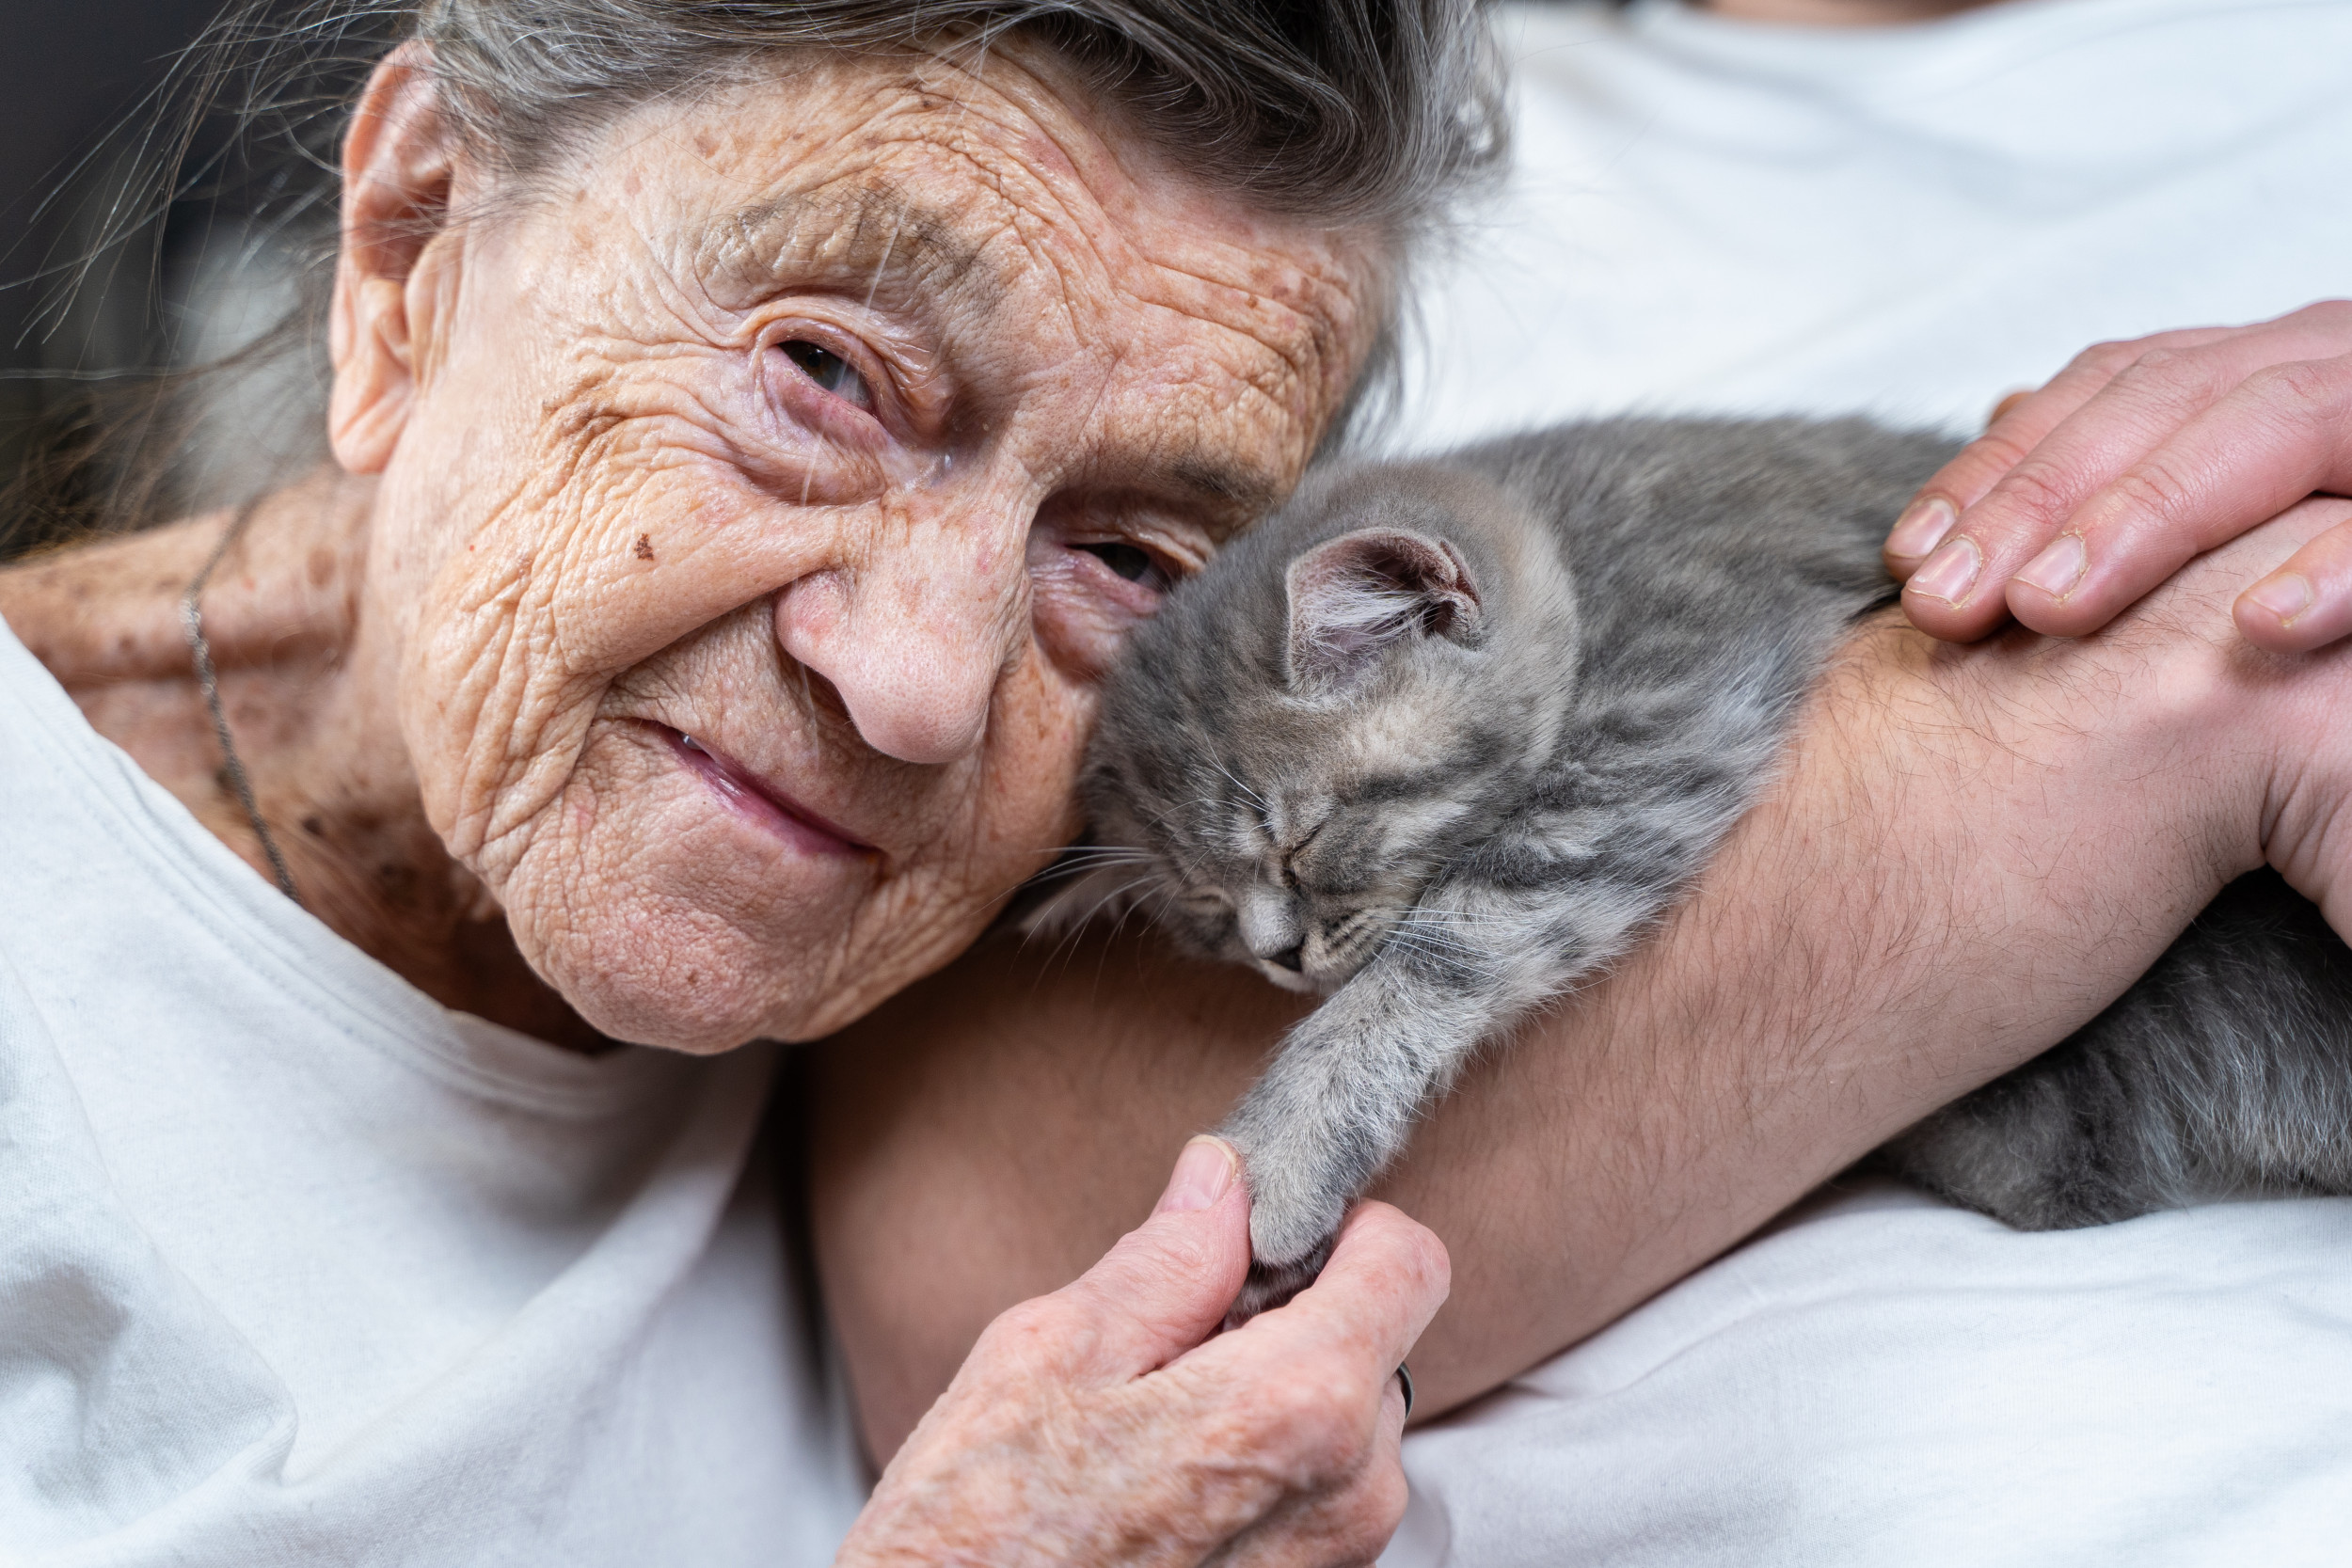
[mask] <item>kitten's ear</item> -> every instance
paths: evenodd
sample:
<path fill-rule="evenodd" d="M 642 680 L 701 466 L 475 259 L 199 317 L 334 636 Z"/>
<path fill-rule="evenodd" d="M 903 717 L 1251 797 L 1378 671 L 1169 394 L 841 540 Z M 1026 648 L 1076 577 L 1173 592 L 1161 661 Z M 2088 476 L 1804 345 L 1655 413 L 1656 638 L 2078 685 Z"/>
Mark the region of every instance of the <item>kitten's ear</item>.
<path fill-rule="evenodd" d="M 1344 687 L 1363 673 L 1390 647 L 1405 639 L 1440 637 L 1470 644 L 1482 635 L 1481 604 L 1475 583 L 1458 552 L 1449 542 L 1404 531 L 1373 528 L 1345 534 L 1300 556 L 1288 569 L 1289 667 L 1293 685 L 1327 689 Z"/>

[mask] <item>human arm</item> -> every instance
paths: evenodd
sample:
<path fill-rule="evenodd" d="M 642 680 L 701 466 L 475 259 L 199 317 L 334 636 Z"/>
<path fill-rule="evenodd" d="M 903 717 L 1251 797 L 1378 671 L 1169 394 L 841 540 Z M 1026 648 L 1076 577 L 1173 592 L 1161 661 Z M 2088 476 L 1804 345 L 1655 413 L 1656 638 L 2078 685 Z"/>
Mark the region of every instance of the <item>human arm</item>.
<path fill-rule="evenodd" d="M 1894 1132 L 2055 1042 L 2128 986 L 2229 879 L 2271 856 L 2308 894 L 2327 893 L 2345 764 L 2322 713 L 2352 689 L 2352 656 L 2278 659 L 2243 646 L 2227 619 L 2237 586 L 2350 515 L 2352 505 L 2319 501 L 2201 561 L 2096 639 L 1941 646 L 1885 616 L 1857 634 L 1816 693 L 1779 786 L 1740 826 L 1685 906 L 1618 972 L 1492 1051 L 1417 1130 L 1406 1156 L 1378 1191 L 1443 1238 L 1454 1262 L 1454 1291 L 1413 1354 L 1423 1413 L 1459 1403 L 1590 1333 L 1719 1253 Z M 1070 1277 L 1149 1201 L 1158 1164 L 1187 1132 L 1220 1119 L 1300 1006 L 1237 971 L 1187 965 L 1143 941 L 1119 938 L 1059 953 L 985 947 L 830 1044 L 821 1062 L 815 1191 L 821 1272 L 870 1443 L 890 1453 L 994 1311 Z"/>
<path fill-rule="evenodd" d="M 1888 537 L 1887 564 L 1907 581 L 1903 606 L 1915 625 L 1937 637 L 1966 641 L 1989 634 L 2009 617 L 2056 636 L 2092 632 L 2200 553 L 2223 544 L 2316 492 L 2352 492 L 2352 302 L 2328 301 L 2249 327 L 2199 328 L 2092 346 L 2041 389 L 2006 401 L 1986 433 L 1926 484 Z M 2352 527 L 2329 529 L 2246 587 L 2233 611 L 2241 633 L 2256 645 L 2282 653 L 2318 647 L 2352 631 Z"/>
<path fill-rule="evenodd" d="M 1248 1265 L 1248 1200 L 1231 1148 L 1206 1137 L 1188 1143 L 1150 1217 L 1073 1283 L 998 1315 L 886 1469 L 836 1560 L 841 1568 L 947 1563 L 1233 1564 L 1367 1564 L 1389 1540 L 1405 1503 L 1398 1450 L 1406 1402 L 1393 1372 L 1446 1292 L 1446 1255 L 1427 1231 L 1386 1205 L 1367 1205 L 1352 1215 L 1323 1276 L 1292 1303 L 1235 1331 L 1209 1339 Z"/>

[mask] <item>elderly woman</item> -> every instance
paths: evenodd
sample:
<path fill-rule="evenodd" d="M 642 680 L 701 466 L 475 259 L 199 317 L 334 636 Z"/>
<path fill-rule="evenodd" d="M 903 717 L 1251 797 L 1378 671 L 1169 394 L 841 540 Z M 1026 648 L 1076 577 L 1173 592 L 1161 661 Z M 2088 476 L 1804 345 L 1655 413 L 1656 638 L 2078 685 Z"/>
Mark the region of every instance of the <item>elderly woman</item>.
<path fill-rule="evenodd" d="M 1477 32 L 1453 5 L 1029 4 L 881 5 L 436 0 L 372 77 L 351 122 L 332 322 L 334 467 L 238 514 L 201 516 L 0 574 L 1 828 L 13 896 L 0 910 L 0 1184 L 8 1544 L 86 1562 L 818 1560 L 856 1511 L 856 1465 L 808 1326 L 760 1116 L 775 1039 L 828 1035 L 952 958 L 1073 828 L 1068 791 L 1094 681 L 1157 594 L 1296 481 L 1381 343 L 1410 237 L 1495 146 Z M 1689 1269 L 1885 1133 L 2028 1054 L 2140 968 L 2226 875 L 2270 856 L 2320 892 L 2347 757 L 2298 718 L 2343 677 L 2330 662 L 2257 672 L 2211 626 L 2240 577 L 2334 518 L 2306 507 L 2177 582 L 2106 639 L 1946 660 L 1893 625 L 1868 631 L 1832 679 L 1782 797 L 1749 824 L 1692 911 L 1607 990 L 1600 1050 L 1535 1052 L 1518 1092 L 1487 1080 L 1435 1126 L 1402 1190 L 1458 1237 L 1465 1284 L 1424 1367 L 1440 1402 L 1457 1402 Z M 1151 1219 L 1074 1285 L 897 1356 L 868 1354 L 945 1255 L 828 1208 L 827 1261 L 882 1477 L 842 1560 L 1363 1562 L 1400 1508 L 1398 1364 L 1446 1292 L 1445 1253 L 1397 1211 L 1367 1204 L 1314 1289 L 1236 1334 L 1207 1339 L 1246 1260 L 1246 1195 L 1221 1145 L 1187 1144 Z M 1138 1208 L 1077 1133 L 1165 1164 L 1263 1040 L 1261 999 L 1186 981 L 1127 998 L 1129 1012 L 1198 1028 L 1206 1070 L 1120 1080 L 1146 1129 L 1014 1109 L 1026 1162 L 1126 1217 Z M 1611 1266 L 1563 1291 L 1527 1243 L 1566 1223 Z M 2039 788 L 2058 765 L 2115 781 L 2091 811 Z M 1994 989 L 2022 931 L 2066 957 Z M 833 1127 L 822 1176 L 837 1196 L 859 1129 Z M 2006 428 L 2038 439 L 2080 384 Z"/>
<path fill-rule="evenodd" d="M 434 0 L 371 77 L 350 120 L 331 324 L 333 471 L 259 502 L 22 566 L 1 578 L 7 914 L 0 917 L 4 1538 L 92 1561 L 739 1562 L 821 1559 L 854 1510 L 855 1468 L 803 1351 L 767 1163 L 750 1159 L 772 1058 L 745 1040 L 822 1036 L 954 956 L 1072 831 L 1069 784 L 1093 688 L 1125 626 L 1299 476 L 1387 328 L 1402 246 L 1496 150 L 1485 53 L 1460 5 L 969 4 L 675 4 L 653 0 Z M 866 1512 L 850 1560 L 961 1557 L 1359 1561 L 1378 1548 L 1401 1506 L 1398 1364 L 1444 1291 L 1443 1253 L 1392 1211 L 1359 1217 L 1327 1282 L 1296 1309 L 1200 1349 L 1246 1264 L 1246 1204 L 1229 1150 L 1204 1143 L 1183 1161 L 1154 1222 L 1085 1286 L 1011 1320 Z"/>

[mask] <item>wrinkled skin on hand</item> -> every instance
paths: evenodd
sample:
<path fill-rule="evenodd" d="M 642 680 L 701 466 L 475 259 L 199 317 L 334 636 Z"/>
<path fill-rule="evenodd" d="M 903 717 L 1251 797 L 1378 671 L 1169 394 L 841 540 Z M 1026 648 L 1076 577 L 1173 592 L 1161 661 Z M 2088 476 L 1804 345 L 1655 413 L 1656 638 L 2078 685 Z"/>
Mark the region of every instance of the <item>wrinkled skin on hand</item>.
<path fill-rule="evenodd" d="M 334 328 L 333 450 L 348 472 L 378 475 L 348 673 L 377 711 L 371 775 L 408 776 L 432 830 L 501 907 L 529 965 L 608 1036 L 695 1051 L 828 1033 L 951 957 L 1073 828 L 1070 784 L 1097 679 L 1128 625 L 1296 477 L 1356 373 L 1384 309 L 1376 245 L 1256 216 L 1168 173 L 1059 90 L 1050 61 L 1008 44 L 979 71 L 924 56 L 764 66 L 702 96 L 628 114 L 575 158 L 502 185 L 456 145 L 413 49 L 380 70 L 352 132 Z"/>
<path fill-rule="evenodd" d="M 1398 1456 L 1406 1406 L 1394 1372 L 1447 1291 L 1448 1260 L 1436 1237 L 1386 1204 L 1363 1205 L 1348 1220 L 1324 1275 L 1286 1306 L 1204 1343 L 1245 1277 L 1249 1257 L 1247 1195 L 1231 1148 L 1204 1137 L 1190 1144 L 1152 1217 L 1073 1285 L 1009 1310 L 988 1327 L 954 1381 L 891 1462 L 837 1561 L 845 1568 L 895 1564 L 1180 1565 L 1205 1562 L 1304 1568 L 1372 1563 L 1399 1523 L 1407 1493 Z"/>
<path fill-rule="evenodd" d="M 1926 485 L 1887 539 L 1886 561 L 1906 582 L 1903 606 L 1914 625 L 1937 637 L 1965 641 L 1990 634 L 2011 616 L 2035 631 L 2077 637 L 2099 629 L 2200 554 L 2217 548 L 2315 493 L 2352 492 L 2352 303 L 2333 300 L 2251 326 L 2194 328 L 2090 347 L 2043 388 L 2005 401 L 1986 433 Z M 2352 632 L 2352 528 L 2328 529 L 2246 589 L 2233 608 L 2236 629 L 2258 647 L 2285 654 L 2316 648 Z"/>

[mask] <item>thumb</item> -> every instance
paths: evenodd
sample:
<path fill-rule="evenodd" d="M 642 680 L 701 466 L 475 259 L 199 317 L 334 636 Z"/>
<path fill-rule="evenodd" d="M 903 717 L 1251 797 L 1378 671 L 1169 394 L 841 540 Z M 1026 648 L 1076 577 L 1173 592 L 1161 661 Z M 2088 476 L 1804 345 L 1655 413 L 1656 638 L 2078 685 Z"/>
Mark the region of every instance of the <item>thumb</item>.
<path fill-rule="evenodd" d="M 1151 1218 L 1119 1242 L 1102 1260 L 1060 1294 L 1085 1313 L 1095 1332 L 1094 1353 L 1114 1370 L 1132 1375 L 1152 1370 L 1202 1341 L 1220 1322 L 1243 1284 L 1250 1259 L 1248 1196 L 1235 1149 L 1220 1139 L 1204 1135 L 1188 1142 Z"/>

